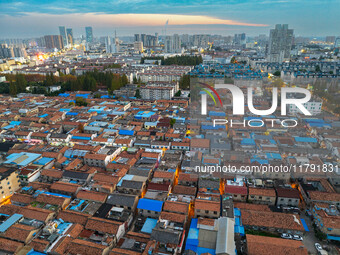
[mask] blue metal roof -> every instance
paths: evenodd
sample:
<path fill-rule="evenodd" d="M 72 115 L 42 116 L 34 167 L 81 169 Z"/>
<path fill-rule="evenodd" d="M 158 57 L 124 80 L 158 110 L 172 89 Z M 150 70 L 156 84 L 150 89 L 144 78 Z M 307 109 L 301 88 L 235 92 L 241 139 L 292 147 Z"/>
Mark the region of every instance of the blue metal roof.
<path fill-rule="evenodd" d="M 142 233 L 146 233 L 151 234 L 152 230 L 154 229 L 156 225 L 158 220 L 157 219 L 147 218 L 141 230 Z"/>
<path fill-rule="evenodd" d="M 13 215 L 4 221 L 0 226 L 0 232 L 2 233 L 6 231 L 7 229 L 17 222 L 22 218 L 23 218 L 23 215 L 19 214 L 13 214 Z"/>
<path fill-rule="evenodd" d="M 20 153 L 13 153 L 9 155 L 6 159 L 8 159 L 3 163 L 6 164 L 12 164 L 20 166 L 25 166 L 27 165 L 41 156 L 41 154 L 31 153 L 26 152 L 22 152 Z M 14 162 L 21 157 L 22 157 L 20 162 Z"/>
<path fill-rule="evenodd" d="M 40 165 L 44 165 L 52 161 L 53 160 L 55 159 L 53 158 L 52 158 L 45 157 L 41 158 L 34 162 L 34 164 Z"/>
<path fill-rule="evenodd" d="M 140 209 L 148 210 L 152 211 L 161 212 L 162 210 L 163 202 L 161 201 L 149 199 L 143 198 L 139 200 L 137 208 Z"/>

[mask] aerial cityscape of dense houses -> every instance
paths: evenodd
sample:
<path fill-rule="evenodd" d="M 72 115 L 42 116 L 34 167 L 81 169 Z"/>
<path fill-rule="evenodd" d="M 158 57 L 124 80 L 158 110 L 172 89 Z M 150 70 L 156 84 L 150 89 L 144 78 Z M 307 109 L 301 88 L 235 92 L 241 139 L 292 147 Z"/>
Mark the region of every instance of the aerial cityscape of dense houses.
<path fill-rule="evenodd" d="M 181 35 L 165 36 L 138 34 L 128 40 L 109 37 L 94 39 L 92 27 L 86 27 L 85 44 L 73 37 L 72 29 L 59 28 L 61 35 L 50 35 L 30 40 L 32 47 L 25 47 L 26 41 L 8 41 L 0 46 L 0 87 L 3 91 L 0 98 L 0 254 L 40 255 L 45 254 L 137 255 L 162 254 L 211 255 L 256 254 L 340 254 L 340 174 L 339 170 L 340 144 L 340 83 L 339 38 L 327 38 L 323 42 L 297 37 L 293 42 L 293 30 L 286 25 L 277 25 L 270 33 L 269 39 L 262 35 L 252 39 L 243 34 L 227 37 L 204 35 Z M 231 97 L 225 90 L 220 95 L 224 104 L 218 109 L 210 99 L 205 118 L 195 118 L 200 102 L 193 97 L 194 89 L 190 88 L 195 81 L 211 84 L 233 83 L 243 91 L 253 87 L 253 102 L 257 109 L 270 109 L 273 87 L 300 87 L 310 91 L 313 97 L 303 106 L 313 114 L 305 117 L 295 105 L 287 105 L 287 116 L 280 115 L 279 110 L 268 116 L 257 116 L 247 112 L 244 116 L 233 115 Z M 212 119 L 228 121 L 226 125 L 212 125 Z M 218 166 L 227 166 L 234 171 L 217 171 Z M 285 125 L 287 117 L 297 125 Z"/>

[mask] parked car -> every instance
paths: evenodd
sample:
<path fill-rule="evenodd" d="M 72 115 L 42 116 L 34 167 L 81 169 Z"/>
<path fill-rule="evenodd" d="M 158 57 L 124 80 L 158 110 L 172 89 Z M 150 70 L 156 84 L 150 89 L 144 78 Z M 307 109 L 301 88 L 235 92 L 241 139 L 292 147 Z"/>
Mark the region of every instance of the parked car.
<path fill-rule="evenodd" d="M 291 239 L 294 237 L 290 234 L 286 233 L 282 233 L 281 236 L 281 238 L 287 239 Z"/>
<path fill-rule="evenodd" d="M 319 251 L 323 250 L 322 246 L 318 243 L 315 243 L 315 248 Z"/>
<path fill-rule="evenodd" d="M 293 238 L 294 240 L 303 241 L 303 237 L 299 235 L 293 235 Z"/>

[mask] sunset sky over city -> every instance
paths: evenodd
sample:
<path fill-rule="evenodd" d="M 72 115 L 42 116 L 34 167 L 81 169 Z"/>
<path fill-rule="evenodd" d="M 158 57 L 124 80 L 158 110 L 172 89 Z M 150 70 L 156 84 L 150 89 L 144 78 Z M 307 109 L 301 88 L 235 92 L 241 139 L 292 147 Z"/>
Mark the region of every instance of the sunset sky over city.
<path fill-rule="evenodd" d="M 244 32 L 251 34 L 267 33 L 277 23 L 288 23 L 296 31 L 296 35 L 309 36 L 323 36 L 337 33 L 336 26 L 329 26 L 329 24 L 339 24 L 340 0 L 313 0 L 309 1 L 303 0 L 263 0 L 257 1 L 253 0 L 203 1 L 178 1 L 172 0 L 166 1 L 148 0 L 144 1 L 138 0 L 92 1 L 45 1 L 39 0 L 25 1 L 0 1 L 0 22 L 7 25 L 0 27 L 0 32 L 3 37 L 10 37 L 34 35 L 39 36 L 43 34 L 56 32 L 56 26 L 60 25 L 73 26 L 75 35 L 81 35 L 84 27 L 90 25 L 94 27 L 97 35 L 104 35 L 116 31 L 121 35 L 126 35 L 137 32 L 163 32 L 165 21 L 170 20 L 167 30 L 168 34 L 177 33 L 212 33 L 228 35 L 237 32 Z"/>

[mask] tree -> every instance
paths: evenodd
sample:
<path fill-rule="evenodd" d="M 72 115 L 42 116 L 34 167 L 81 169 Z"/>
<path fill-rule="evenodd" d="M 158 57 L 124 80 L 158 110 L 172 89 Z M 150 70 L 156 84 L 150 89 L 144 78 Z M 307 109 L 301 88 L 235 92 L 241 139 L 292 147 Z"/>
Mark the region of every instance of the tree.
<path fill-rule="evenodd" d="M 277 70 L 277 71 L 274 72 L 273 75 L 279 77 L 281 76 L 281 72 Z"/>
<path fill-rule="evenodd" d="M 174 96 L 176 97 L 180 97 L 181 95 L 181 90 L 178 90 L 175 94 Z"/>
<path fill-rule="evenodd" d="M 138 84 L 138 81 L 136 77 L 133 77 L 133 84 Z"/>
<path fill-rule="evenodd" d="M 17 92 L 25 92 L 26 90 L 27 82 L 24 75 L 22 74 L 16 74 L 16 88 Z"/>
<path fill-rule="evenodd" d="M 136 89 L 135 96 L 138 100 L 139 99 L 141 98 L 140 91 L 139 89 Z"/>
<path fill-rule="evenodd" d="M 170 120 L 170 124 L 172 128 L 173 126 L 176 122 L 176 118 L 175 120 L 174 118 Z"/>
<path fill-rule="evenodd" d="M 121 77 L 121 82 L 122 86 L 126 86 L 124 85 L 128 84 L 128 79 L 126 75 L 127 74 L 123 74 Z"/>
<path fill-rule="evenodd" d="M 16 84 L 11 81 L 10 84 L 9 88 L 9 92 L 11 96 L 16 96 L 17 94 L 17 88 Z"/>
<path fill-rule="evenodd" d="M 272 82 L 273 87 L 282 87 L 284 84 L 283 80 L 280 78 L 276 78 L 273 83 Z"/>
<path fill-rule="evenodd" d="M 75 104 L 78 106 L 87 106 L 88 104 L 84 98 L 82 97 L 77 97 L 76 100 Z"/>
<path fill-rule="evenodd" d="M 321 72 L 321 69 L 319 65 L 318 64 L 315 68 L 315 72 Z"/>
<path fill-rule="evenodd" d="M 81 123 L 80 122 L 78 126 L 78 130 L 80 133 L 84 133 L 84 125 Z"/>
<path fill-rule="evenodd" d="M 182 89 L 189 89 L 190 87 L 190 75 L 186 74 L 187 75 L 183 75 L 180 79 L 179 83 L 179 87 Z"/>

